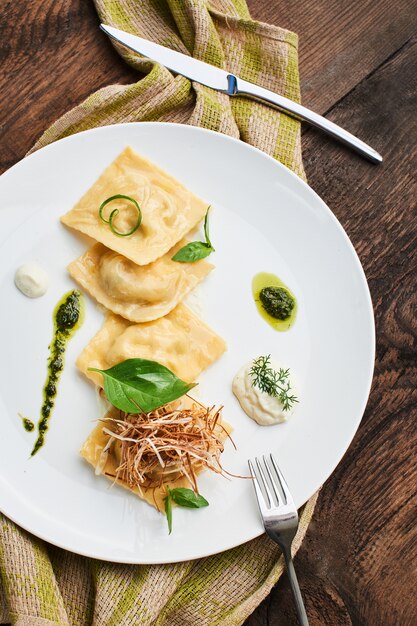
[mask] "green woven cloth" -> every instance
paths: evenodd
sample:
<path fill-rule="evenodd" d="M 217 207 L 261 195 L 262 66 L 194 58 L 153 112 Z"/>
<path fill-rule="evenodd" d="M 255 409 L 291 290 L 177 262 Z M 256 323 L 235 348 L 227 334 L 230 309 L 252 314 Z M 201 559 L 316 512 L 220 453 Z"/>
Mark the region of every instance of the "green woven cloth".
<path fill-rule="evenodd" d="M 136 566 L 106 563 L 78 556 L 53 547 L 22 530 L 0 514 L 0 621 L 19 625 L 111 626 L 152 625 L 177 626 L 240 625 L 269 592 L 283 572 L 283 561 L 278 548 L 265 535 L 221 554 L 194 561 L 168 565 Z M 140 70 L 142 78 L 132 85 L 114 85 L 101 89 L 52 125 L 35 145 L 33 151 L 65 136 L 97 126 L 130 121 L 165 121 L 192 124 L 228 134 L 258 147 L 279 160 L 304 178 L 301 154 L 300 123 L 261 104 L 238 98 L 230 98 L 179 76 L 175 77 L 167 70 L 120 47 L 119 52 L 130 65 Z M 209 4 L 202 0 L 95 0 L 100 20 L 221 67 L 295 100 L 299 100 L 297 36 L 286 30 L 252 21 L 244 0 L 214 0 Z M 300 526 L 294 545 L 295 552 L 301 544 L 313 512 L 316 496 L 300 512 Z"/>

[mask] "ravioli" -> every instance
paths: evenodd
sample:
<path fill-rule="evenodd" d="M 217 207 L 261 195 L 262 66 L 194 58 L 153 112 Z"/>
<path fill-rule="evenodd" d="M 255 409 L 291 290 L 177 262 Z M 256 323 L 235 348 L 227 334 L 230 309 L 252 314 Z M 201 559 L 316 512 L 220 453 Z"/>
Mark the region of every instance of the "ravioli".
<path fill-rule="evenodd" d="M 65 225 L 80 231 L 139 265 L 145 265 L 154 261 L 163 255 L 190 231 L 204 216 L 208 207 L 207 203 L 197 197 L 177 180 L 149 161 L 140 156 L 128 147 L 112 162 L 75 206 L 60 219 Z M 117 194 L 121 194 L 131 197 L 139 203 L 142 213 L 142 223 L 134 233 L 127 237 L 117 236 L 99 216 L 99 208 L 103 201 Z M 128 232 L 137 221 L 137 211 L 133 205 L 125 200 L 115 200 L 103 211 L 106 219 L 114 209 L 119 208 L 119 213 L 114 220 L 114 227 L 121 233 Z"/>
<path fill-rule="evenodd" d="M 187 488 L 193 487 L 185 476 L 181 476 L 168 482 L 163 482 L 159 485 L 148 489 L 129 486 L 127 482 L 116 477 L 116 472 L 118 465 L 118 461 L 112 452 L 112 448 L 108 446 L 110 437 L 107 433 L 103 432 L 103 427 L 106 426 L 111 429 L 109 421 L 107 424 L 101 422 L 96 426 L 87 439 L 80 451 L 80 455 L 93 467 L 98 475 L 105 475 L 110 481 L 114 482 L 137 495 L 161 512 L 164 510 L 164 501 L 167 491 L 167 486 L 171 489 L 182 487 Z M 232 431 L 232 427 L 222 419 L 217 429 L 217 435 L 221 441 L 225 441 Z M 104 417 L 112 419 L 120 419 L 120 412 L 115 407 L 111 407 Z M 187 408 L 191 407 L 193 403 L 192 399 L 185 396 L 174 404 L 184 406 Z M 196 476 L 207 468 L 201 467 L 195 470 Z"/>
<path fill-rule="evenodd" d="M 109 313 L 102 327 L 77 359 L 77 367 L 97 385 L 102 386 L 102 374 L 88 371 L 89 367 L 106 369 L 129 358 L 142 358 L 156 361 L 167 367 L 183 380 L 192 382 L 214 361 L 221 356 L 226 349 L 225 341 L 195 315 L 184 304 L 179 304 L 165 316 L 154 321 L 138 324 L 132 323 L 119 316 Z"/>
<path fill-rule="evenodd" d="M 131 488 L 126 482 L 115 478 L 117 466 L 117 461 L 112 454 L 107 454 L 104 465 L 100 473 L 104 475 L 113 482 L 134 493 L 160 511 L 164 511 L 164 505 L 163 500 L 166 495 L 166 485 L 162 485 L 156 488 L 146 489 Z M 109 435 L 103 432 L 103 424 L 98 424 L 85 442 L 80 452 L 81 456 L 96 469 L 101 462 L 104 449 L 109 440 Z M 181 477 L 167 484 L 171 489 L 179 487 L 190 488 L 190 484 L 185 477 Z"/>
<path fill-rule="evenodd" d="M 160 318 L 168 313 L 213 269 L 212 265 L 203 260 L 192 263 L 181 263 L 172 261 L 172 256 L 188 242 L 182 240 L 160 259 L 146 266 L 140 266 L 98 243 L 93 246 L 68 266 L 69 273 L 81 286 L 101 304 L 111 311 L 133 322 L 147 322 Z"/>

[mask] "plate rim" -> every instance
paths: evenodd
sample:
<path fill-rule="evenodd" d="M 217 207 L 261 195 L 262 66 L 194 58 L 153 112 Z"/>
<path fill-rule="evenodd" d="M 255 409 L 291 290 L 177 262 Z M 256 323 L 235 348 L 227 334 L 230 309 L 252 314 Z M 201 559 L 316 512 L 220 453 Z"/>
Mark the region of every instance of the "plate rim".
<path fill-rule="evenodd" d="M 117 128 L 134 127 L 171 127 L 187 133 L 206 134 L 220 137 L 222 141 L 231 142 L 239 145 L 240 150 L 257 153 L 271 162 L 288 175 L 309 194 L 313 194 L 337 229 L 350 250 L 367 301 L 366 311 L 370 334 L 369 370 L 367 374 L 366 386 L 364 385 L 364 396 L 357 419 L 351 424 L 350 433 L 346 440 L 343 451 L 338 457 L 336 463 L 327 471 L 322 483 L 310 494 L 300 507 L 302 507 L 318 492 L 333 473 L 347 452 L 360 425 L 369 399 L 373 380 L 376 346 L 375 320 L 372 299 L 366 275 L 355 248 L 343 226 L 329 207 L 313 188 L 284 164 L 256 147 L 232 136 L 205 128 L 184 124 L 165 122 L 126 122 L 101 126 L 79 132 L 57 140 L 25 156 L 5 171 L 0 177 L 2 180 L 19 168 L 22 162 L 27 163 L 40 152 L 44 153 L 55 150 L 55 146 L 71 142 L 78 136 L 105 133 L 111 128 L 116 132 Z M 15 501 L 11 514 L 8 510 L 8 501 L 5 508 L 0 502 L 0 512 L 23 529 L 37 537 L 62 549 L 87 557 L 117 563 L 144 565 L 178 563 L 216 555 L 250 541 L 265 533 L 260 525 L 259 531 L 247 537 L 244 542 L 238 541 L 230 545 L 208 553 L 204 551 L 192 557 L 188 557 L 172 560 L 139 559 L 134 557 L 124 556 L 118 559 L 96 554 L 83 549 L 75 550 L 73 546 L 68 546 L 65 542 L 52 540 L 48 537 L 48 533 L 32 529 L 30 525 L 19 518 L 19 496 Z M 4 477 L 0 476 L 0 485 Z"/>

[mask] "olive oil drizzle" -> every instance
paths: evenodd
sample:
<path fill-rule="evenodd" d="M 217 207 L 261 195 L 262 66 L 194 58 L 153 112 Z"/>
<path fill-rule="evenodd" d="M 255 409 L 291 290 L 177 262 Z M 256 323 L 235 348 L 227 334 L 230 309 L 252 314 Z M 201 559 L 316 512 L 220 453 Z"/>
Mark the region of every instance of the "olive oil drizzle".
<path fill-rule="evenodd" d="M 38 436 L 31 453 L 33 457 L 43 445 L 45 441 L 45 436 L 49 426 L 49 422 L 55 402 L 58 384 L 64 367 L 64 359 L 67 343 L 82 323 L 83 319 L 83 307 L 82 294 L 77 290 L 72 290 L 63 296 L 56 306 L 53 313 L 54 333 L 51 343 L 49 346 L 50 353 L 47 366 L 48 374 L 43 389 L 43 402 L 40 413 L 40 418 L 37 425 L 38 431 Z"/>
<path fill-rule="evenodd" d="M 295 296 L 287 286 L 275 275 L 271 273 L 261 272 L 252 277 L 252 292 L 255 303 L 259 313 L 264 320 L 277 331 L 286 331 L 292 326 L 295 321 L 297 312 L 297 302 Z M 262 289 L 267 287 L 276 287 L 285 289 L 294 300 L 295 304 L 289 316 L 283 320 L 275 318 L 266 311 L 261 302 L 259 296 Z"/>

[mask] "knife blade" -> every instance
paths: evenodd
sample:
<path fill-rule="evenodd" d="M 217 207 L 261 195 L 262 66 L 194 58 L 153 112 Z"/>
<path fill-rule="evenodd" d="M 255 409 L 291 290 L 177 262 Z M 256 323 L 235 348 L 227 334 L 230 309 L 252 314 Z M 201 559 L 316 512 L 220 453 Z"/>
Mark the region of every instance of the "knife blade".
<path fill-rule="evenodd" d="M 229 72 L 171 49 L 105 24 L 101 24 L 100 28 L 113 39 L 131 50 L 163 65 L 174 72 L 206 86 L 234 97 L 242 96 L 268 103 L 289 114 L 299 120 L 308 122 L 351 148 L 374 163 L 381 163 L 383 159 L 381 155 L 367 144 L 336 124 L 296 102 L 269 90 L 244 80 Z"/>

